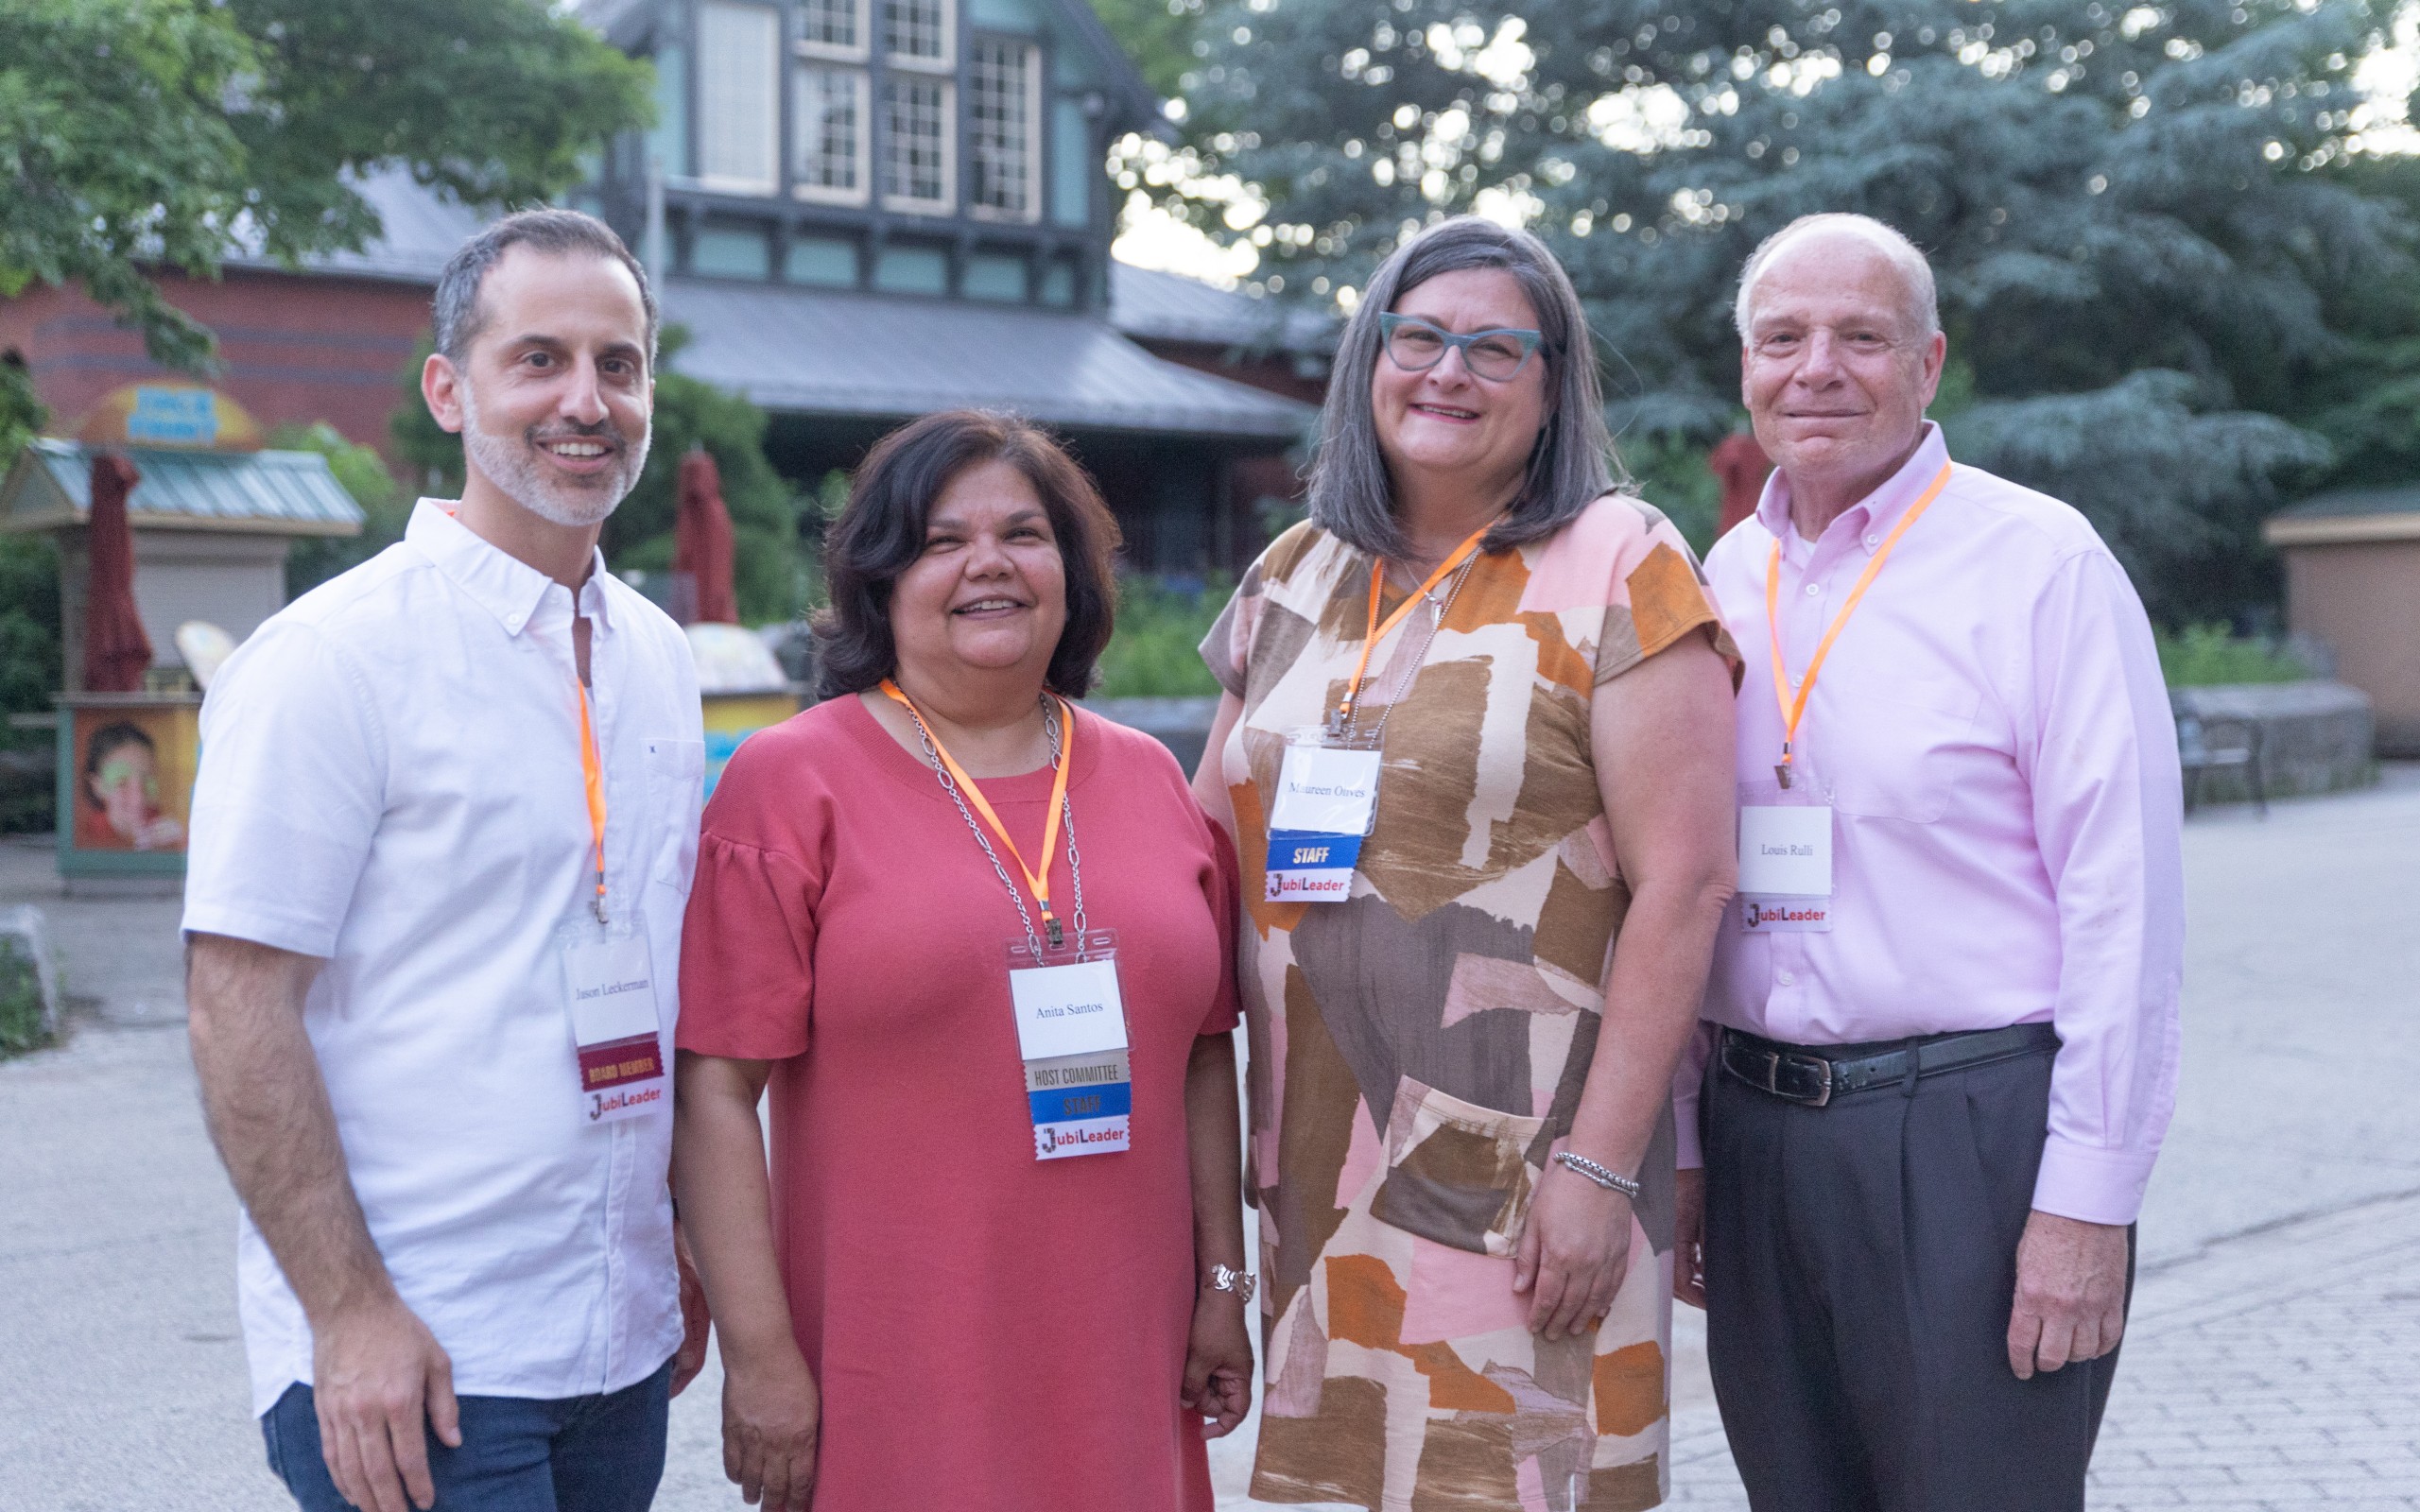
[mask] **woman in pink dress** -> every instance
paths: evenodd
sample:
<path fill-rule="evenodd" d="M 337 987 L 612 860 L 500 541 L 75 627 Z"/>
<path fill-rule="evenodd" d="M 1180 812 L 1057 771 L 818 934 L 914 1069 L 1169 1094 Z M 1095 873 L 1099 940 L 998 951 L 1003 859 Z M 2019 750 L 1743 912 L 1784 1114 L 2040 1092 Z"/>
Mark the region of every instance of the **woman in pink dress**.
<path fill-rule="evenodd" d="M 1042 433 L 1013 419 L 958 411 L 911 423 L 874 449 L 827 544 L 833 608 L 818 626 L 825 702 L 744 745 L 707 807 L 683 949 L 674 1183 L 723 1351 L 725 1468 L 752 1502 L 824 1512 L 981 1507 L 987 1512 L 1209 1512 L 1204 1440 L 1241 1420 L 1251 1380 L 1236 1111 L 1233 850 L 1201 815 L 1174 759 L 1151 739 L 1073 708 L 1111 631 L 1116 526 L 1083 473 Z M 770 1174 L 755 1108 L 771 1086 Z"/>

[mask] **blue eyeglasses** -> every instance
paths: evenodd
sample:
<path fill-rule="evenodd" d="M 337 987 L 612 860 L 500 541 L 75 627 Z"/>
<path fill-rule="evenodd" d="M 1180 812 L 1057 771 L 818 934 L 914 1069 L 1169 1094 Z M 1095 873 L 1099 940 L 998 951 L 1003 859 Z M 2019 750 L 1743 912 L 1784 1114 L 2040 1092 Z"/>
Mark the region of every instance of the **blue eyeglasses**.
<path fill-rule="evenodd" d="M 1379 318 L 1382 343 L 1388 358 L 1403 370 L 1419 373 L 1438 366 L 1448 350 L 1460 348 L 1465 367 L 1475 375 L 1495 382 L 1509 382 L 1519 374 L 1543 344 L 1543 333 L 1528 329 L 1495 328 L 1457 335 L 1421 318 L 1385 312 Z"/>

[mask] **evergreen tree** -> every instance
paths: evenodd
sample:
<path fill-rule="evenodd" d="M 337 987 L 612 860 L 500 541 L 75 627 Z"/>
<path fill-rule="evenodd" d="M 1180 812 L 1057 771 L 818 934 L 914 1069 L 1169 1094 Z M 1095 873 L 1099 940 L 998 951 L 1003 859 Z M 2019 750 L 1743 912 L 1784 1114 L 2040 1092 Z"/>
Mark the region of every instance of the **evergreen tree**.
<path fill-rule="evenodd" d="M 1370 8 L 1305 0 L 1232 0 L 1203 20 L 1187 77 L 1187 183 L 1167 198 L 1207 230 L 1260 244 L 1265 284 L 1287 295 L 1348 299 L 1374 262 L 1428 219 L 1471 209 L 1523 217 L 1566 263 L 1607 350 L 1617 421 L 1631 439 L 1706 438 L 1736 421 L 1738 342 L 1731 322 L 1736 275 L 1754 243 L 1800 214 L 1864 211 L 1904 230 L 1934 261 L 1962 404 L 1939 407 L 1960 455 L 2077 503 L 2112 541 L 2162 619 L 2206 618 L 2268 593 L 2256 526 L 2282 482 L 2315 474 L 2359 418 L 2311 404 L 2362 326 L 2365 297 L 2411 280 L 2411 198 L 2360 152 L 2364 109 L 2351 72 L 2384 31 L 2384 0 L 2180 0 L 2133 6 L 2066 0 L 1393 0 Z M 2372 363 L 2411 362 L 2385 331 L 2367 349 Z M 1229 174 L 1249 187 L 1250 203 L 1209 187 Z"/>

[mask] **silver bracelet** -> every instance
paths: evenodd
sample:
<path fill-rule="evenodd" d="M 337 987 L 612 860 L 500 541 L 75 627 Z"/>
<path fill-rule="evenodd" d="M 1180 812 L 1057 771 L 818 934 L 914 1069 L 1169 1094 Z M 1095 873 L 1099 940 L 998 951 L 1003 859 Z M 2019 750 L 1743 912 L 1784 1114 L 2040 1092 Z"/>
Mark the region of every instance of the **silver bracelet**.
<path fill-rule="evenodd" d="M 1215 1263 L 1202 1282 L 1202 1289 L 1233 1293 L 1245 1304 L 1250 1304 L 1256 1288 L 1256 1278 L 1251 1274 L 1236 1270 L 1222 1263 Z"/>
<path fill-rule="evenodd" d="M 1603 1189 L 1618 1192 L 1634 1200 L 1641 1196 L 1643 1189 L 1638 1181 L 1619 1175 L 1600 1163 L 1568 1151 L 1562 1151 L 1553 1156 L 1555 1162 L 1572 1171 Z"/>

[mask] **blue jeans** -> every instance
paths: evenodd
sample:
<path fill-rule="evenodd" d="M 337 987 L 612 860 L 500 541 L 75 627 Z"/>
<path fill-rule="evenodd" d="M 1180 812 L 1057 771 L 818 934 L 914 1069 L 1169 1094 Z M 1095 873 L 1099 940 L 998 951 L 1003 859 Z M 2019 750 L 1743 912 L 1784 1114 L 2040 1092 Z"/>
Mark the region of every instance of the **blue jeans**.
<path fill-rule="evenodd" d="M 654 1498 L 666 1461 L 670 1363 L 648 1378 L 618 1392 L 551 1400 L 472 1396 L 458 1398 L 462 1447 L 449 1450 L 431 1434 L 426 1440 L 438 1512 L 645 1512 Z M 312 1388 L 297 1382 L 261 1419 L 269 1463 L 304 1512 L 345 1512 L 348 1507 L 324 1463 Z"/>

